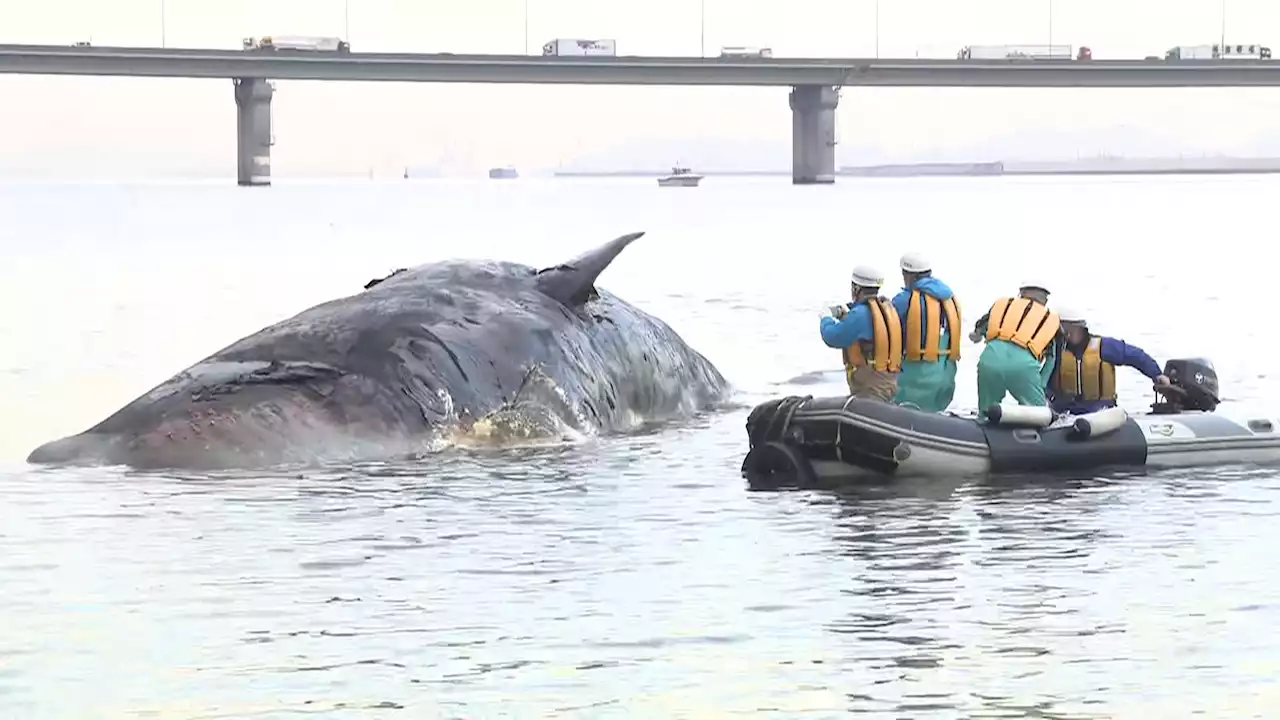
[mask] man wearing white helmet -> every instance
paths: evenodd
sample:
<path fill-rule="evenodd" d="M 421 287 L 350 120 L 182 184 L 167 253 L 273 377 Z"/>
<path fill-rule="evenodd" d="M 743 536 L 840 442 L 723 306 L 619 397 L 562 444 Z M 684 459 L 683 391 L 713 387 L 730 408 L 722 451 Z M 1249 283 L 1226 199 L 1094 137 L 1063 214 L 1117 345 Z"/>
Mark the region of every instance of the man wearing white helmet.
<path fill-rule="evenodd" d="M 1058 312 L 1064 336 L 1055 369 L 1050 378 L 1048 390 L 1051 406 L 1056 413 L 1084 414 L 1116 406 L 1115 366 L 1127 366 L 1139 370 L 1158 386 L 1169 386 L 1169 379 L 1161 371 L 1160 365 L 1142 349 L 1118 339 L 1091 334 L 1084 314 L 1072 308 L 1060 308 Z"/>
<path fill-rule="evenodd" d="M 941 412 L 949 405 L 954 395 L 957 364 L 960 354 L 961 312 L 952 289 L 932 275 L 932 266 L 928 259 L 917 253 L 909 253 L 902 256 L 900 263 L 903 279 L 903 289 L 891 300 L 903 323 L 902 330 L 905 355 L 894 403 L 911 406 L 927 412 Z"/>
<path fill-rule="evenodd" d="M 901 323 L 892 303 L 879 295 L 884 276 L 872 267 L 861 265 L 853 269 L 851 285 L 853 301 L 844 306 L 831 306 L 832 316 L 823 315 L 820 325 L 820 333 L 825 345 L 842 351 L 850 395 L 890 402 L 895 394 L 897 375 L 901 367 L 902 349 Z"/>
<path fill-rule="evenodd" d="M 985 338 L 986 344 L 977 364 L 979 412 L 984 413 L 990 406 L 999 404 L 1007 392 L 1021 405 L 1047 406 L 1045 388 L 1054 367 L 1054 358 L 1060 326 L 1059 314 L 1047 307 L 1049 291 L 1041 284 L 1027 283 L 1020 286 L 1018 297 L 998 299 L 978 321 L 970 338 L 975 342 Z"/>

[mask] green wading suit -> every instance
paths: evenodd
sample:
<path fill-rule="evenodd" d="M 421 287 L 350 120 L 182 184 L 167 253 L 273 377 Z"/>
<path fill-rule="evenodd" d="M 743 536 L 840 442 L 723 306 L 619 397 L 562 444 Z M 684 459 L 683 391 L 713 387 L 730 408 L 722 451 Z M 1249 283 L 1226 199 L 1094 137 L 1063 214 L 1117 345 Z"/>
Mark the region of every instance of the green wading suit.
<path fill-rule="evenodd" d="M 911 360 L 907 349 L 897 381 L 897 391 L 893 403 L 916 408 L 926 412 L 940 412 L 946 409 L 954 397 L 957 362 L 946 355 L 953 337 L 959 342 L 959 330 L 950 327 L 950 319 L 942 303 L 955 300 L 953 291 L 939 279 L 930 275 L 919 279 L 896 295 L 892 302 L 901 320 L 904 350 L 916 343 L 923 350 L 928 344 L 928 328 L 932 325 L 931 311 L 938 314 L 939 343 L 940 357 L 936 360 Z M 911 321 L 913 307 L 919 314 L 914 328 Z M 960 310 L 957 302 L 954 310 L 958 326 L 960 319 Z"/>
<path fill-rule="evenodd" d="M 1045 389 L 1054 368 L 1057 341 L 1050 341 L 1046 346 L 1043 359 L 1039 360 L 1028 350 L 1012 342 L 1001 339 L 990 339 L 986 343 L 977 363 L 978 409 L 980 414 L 992 405 L 999 404 L 1006 394 L 1012 395 L 1017 403 L 1028 406 L 1048 406 Z M 989 314 L 979 320 L 975 328 L 975 335 L 986 336 L 989 319 Z M 1053 329 L 1057 330 L 1057 315 L 1050 310 Z"/>

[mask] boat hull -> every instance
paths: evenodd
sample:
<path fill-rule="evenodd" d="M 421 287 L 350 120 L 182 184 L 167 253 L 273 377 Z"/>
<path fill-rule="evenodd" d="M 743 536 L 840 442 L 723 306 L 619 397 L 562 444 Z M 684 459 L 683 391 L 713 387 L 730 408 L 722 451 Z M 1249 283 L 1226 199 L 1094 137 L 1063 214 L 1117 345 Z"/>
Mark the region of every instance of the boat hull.
<path fill-rule="evenodd" d="M 1280 462 L 1280 421 L 1268 418 L 1236 419 L 1214 413 L 1144 414 L 1125 416 L 1122 410 L 1103 411 L 1114 414 L 1104 431 L 1089 435 L 1070 424 L 1059 427 L 1020 427 L 980 422 L 974 417 L 921 411 L 860 398 L 787 397 L 763 403 L 753 410 L 747 424 L 751 448 L 743 464 L 743 474 L 755 485 L 829 485 L 869 477 L 955 477 L 1012 473 L 1016 474 L 1093 471 L 1105 468 L 1167 468 Z"/>
<path fill-rule="evenodd" d="M 660 187 L 697 187 L 703 178 L 701 176 L 683 175 L 685 176 L 671 176 L 658 179 L 658 183 Z"/>

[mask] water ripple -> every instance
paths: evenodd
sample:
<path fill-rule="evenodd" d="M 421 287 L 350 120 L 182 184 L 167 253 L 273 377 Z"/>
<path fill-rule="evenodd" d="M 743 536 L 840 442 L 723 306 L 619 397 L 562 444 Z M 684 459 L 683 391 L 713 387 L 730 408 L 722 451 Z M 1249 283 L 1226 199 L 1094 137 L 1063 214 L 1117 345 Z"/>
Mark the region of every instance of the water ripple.
<path fill-rule="evenodd" d="M 1213 477 L 1174 473 L 1128 477 L 879 486 L 842 493 L 746 493 L 735 477 L 741 414 L 714 419 L 702 434 L 670 431 L 587 449 L 562 449 L 515 457 L 498 454 L 298 475 L 169 477 L 113 471 L 27 472 L 4 479 L 0 566 L 6 612 L 25 621 L 6 630 L 0 692 L 13 707 L 74 715 L 75 699 L 51 691 L 68 682 L 84 683 L 108 711 L 134 716 L 275 717 L 289 713 L 372 718 L 397 708 L 426 717 L 471 717 L 504 712 L 514 701 L 531 716 L 722 715 L 1045 718 L 1104 718 L 1124 707 L 1167 707 L 1195 686 L 1194 708 L 1247 714 L 1267 697 L 1273 665 L 1262 629 L 1280 617 L 1258 538 L 1273 532 L 1280 480 L 1257 470 L 1232 470 Z M 1227 681 L 1243 684 L 1233 698 L 1211 689 Z"/>

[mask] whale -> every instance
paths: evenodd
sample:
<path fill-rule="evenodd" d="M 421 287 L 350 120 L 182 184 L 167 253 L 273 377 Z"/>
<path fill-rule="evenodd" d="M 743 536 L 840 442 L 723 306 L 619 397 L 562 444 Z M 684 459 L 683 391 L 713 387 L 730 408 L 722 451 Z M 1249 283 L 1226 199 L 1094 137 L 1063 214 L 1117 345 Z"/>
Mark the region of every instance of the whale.
<path fill-rule="evenodd" d="M 622 235 L 569 261 L 539 269 L 509 261 L 453 259 L 400 269 L 370 281 L 356 294 L 322 303 L 232 343 L 154 387 L 86 431 L 37 446 L 26 459 L 32 464 L 126 466 L 139 469 L 216 470 L 419 458 L 470 439 L 492 445 L 627 433 L 713 410 L 727 400 L 732 388 L 717 368 L 663 321 L 597 286 L 597 279 L 643 232 Z"/>

